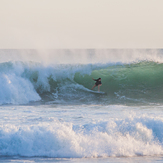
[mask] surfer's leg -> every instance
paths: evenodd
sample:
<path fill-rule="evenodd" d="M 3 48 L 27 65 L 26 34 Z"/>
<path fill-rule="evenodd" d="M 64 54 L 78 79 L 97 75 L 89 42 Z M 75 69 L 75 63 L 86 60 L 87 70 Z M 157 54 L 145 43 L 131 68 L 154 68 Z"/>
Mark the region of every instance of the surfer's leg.
<path fill-rule="evenodd" d="M 98 85 L 98 92 L 100 92 L 100 85 Z"/>
<path fill-rule="evenodd" d="M 100 92 L 100 86 L 103 84 L 99 84 L 98 87 L 98 92 Z"/>
<path fill-rule="evenodd" d="M 95 84 L 92 88 L 92 91 L 96 86 Z"/>

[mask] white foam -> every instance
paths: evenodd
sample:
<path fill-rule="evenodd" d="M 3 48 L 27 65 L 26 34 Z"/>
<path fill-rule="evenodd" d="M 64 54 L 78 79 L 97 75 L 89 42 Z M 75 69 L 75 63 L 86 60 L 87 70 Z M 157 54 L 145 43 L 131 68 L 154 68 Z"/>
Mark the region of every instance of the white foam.
<path fill-rule="evenodd" d="M 13 73 L 7 74 L 1 73 L 0 83 L 1 87 L 0 92 L 0 104 L 23 104 L 27 103 L 31 101 L 36 101 L 41 99 L 35 90 L 31 82 L 27 79 L 22 78 L 21 76 L 17 76 L 17 75 Z"/>
<path fill-rule="evenodd" d="M 62 158 L 73 158 L 90 157 L 129 156 L 147 156 L 159 155 L 163 154 L 163 141 L 162 137 L 163 133 L 163 120 L 145 116 L 137 117 L 139 116 L 131 116 L 124 119 L 110 119 L 107 121 L 100 121 L 95 123 L 90 123 L 83 125 L 76 125 L 71 122 L 64 122 L 54 121 L 50 123 L 40 123 L 37 125 L 29 125 L 31 126 L 21 125 L 17 126 L 13 125 L 0 125 L 0 147 L 1 151 L 0 155 L 8 155 L 33 156 L 42 156 Z"/>

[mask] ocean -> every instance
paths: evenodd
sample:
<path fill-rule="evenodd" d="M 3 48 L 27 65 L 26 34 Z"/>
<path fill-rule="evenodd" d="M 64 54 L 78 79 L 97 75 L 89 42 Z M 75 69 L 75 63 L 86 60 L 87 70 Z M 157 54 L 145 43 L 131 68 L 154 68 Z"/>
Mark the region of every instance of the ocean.
<path fill-rule="evenodd" d="M 39 162 L 43 163 L 54 162 L 152 162 L 163 162 L 163 59 L 163 50 L 159 49 L 104 49 L 70 50 L 66 49 L 50 50 L 17 50 L 12 49 L 8 50 L 0 50 L 0 162 L 23 162 Z M 95 82 L 91 78 L 100 78 L 102 79 L 102 85 L 99 90 L 106 94 L 97 94 L 90 91 Z M 96 87 L 93 91 L 98 91 Z"/>

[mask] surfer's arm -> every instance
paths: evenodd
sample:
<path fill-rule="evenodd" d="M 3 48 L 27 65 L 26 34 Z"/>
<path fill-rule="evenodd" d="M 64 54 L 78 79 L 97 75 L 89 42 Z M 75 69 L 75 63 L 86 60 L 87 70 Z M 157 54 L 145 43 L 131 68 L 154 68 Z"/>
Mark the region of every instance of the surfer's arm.
<path fill-rule="evenodd" d="M 95 81 L 97 81 L 97 79 L 95 79 L 91 78 Z"/>

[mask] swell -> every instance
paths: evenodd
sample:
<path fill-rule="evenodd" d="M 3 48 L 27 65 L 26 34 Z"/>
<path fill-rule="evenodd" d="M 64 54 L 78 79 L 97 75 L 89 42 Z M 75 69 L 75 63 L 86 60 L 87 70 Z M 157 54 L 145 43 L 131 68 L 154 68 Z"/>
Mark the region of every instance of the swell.
<path fill-rule="evenodd" d="M 28 103 L 32 101 L 40 101 L 41 99 L 47 101 L 76 102 L 80 102 L 84 103 L 89 101 L 94 102 L 102 102 L 106 103 L 115 102 L 131 102 L 135 101 L 144 102 L 160 102 L 163 97 L 163 75 L 162 73 L 163 65 L 155 62 L 142 61 L 142 62 L 127 64 L 118 63 L 98 64 L 72 64 L 74 65 L 66 64 L 60 64 L 50 65 L 46 66 L 40 63 L 32 62 L 8 62 L 0 63 L 0 73 L 1 77 L 0 82 L 1 87 L 0 92 L 0 104 L 24 104 Z M 101 91 L 107 92 L 107 95 L 103 96 L 96 95 L 89 92 L 94 84 L 95 83 L 91 78 L 97 78 L 102 77 L 102 82 Z M 95 92 L 97 89 L 95 87 Z"/>

